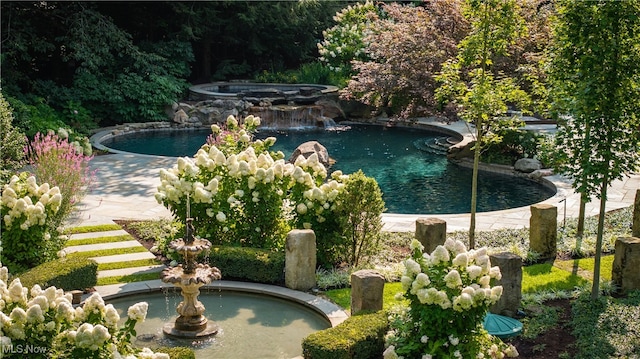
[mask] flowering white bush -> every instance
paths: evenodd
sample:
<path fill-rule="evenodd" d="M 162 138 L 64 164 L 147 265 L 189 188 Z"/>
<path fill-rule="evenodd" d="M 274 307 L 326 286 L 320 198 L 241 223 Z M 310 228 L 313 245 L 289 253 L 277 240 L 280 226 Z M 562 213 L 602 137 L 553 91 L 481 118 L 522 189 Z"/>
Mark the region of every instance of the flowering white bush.
<path fill-rule="evenodd" d="M 301 156 L 293 164 L 285 162 L 281 152 L 273 153 L 268 150 L 275 142 L 275 138 L 253 141 L 252 132 L 260 123 L 259 117 L 247 116 L 241 125 L 235 117 L 229 116 L 224 129 L 217 125 L 212 126 L 213 135 L 193 158 L 185 157 L 179 159 L 173 168 L 160 170 L 161 183 L 155 196 L 157 201 L 171 210 L 176 217 L 184 221 L 187 214 L 187 198 L 190 205 L 190 213 L 196 224 L 197 234 L 208 238 L 217 244 L 234 244 L 263 248 L 281 248 L 286 231 L 292 226 L 318 229 L 317 224 L 325 222 L 329 216 L 332 205 L 343 185 L 338 180 L 344 177 L 340 172 L 326 183 L 327 171 L 314 154 L 307 159 Z"/>
<path fill-rule="evenodd" d="M 54 287 L 43 289 L 37 284 L 30 289 L 23 287 L 19 279 L 13 279 L 7 287 L 9 272 L 6 267 L 0 267 L 0 342 L 3 346 L 3 357 L 22 357 L 18 349 L 14 354 L 9 348 L 38 348 L 43 357 L 70 358 L 116 358 L 120 357 L 135 358 L 168 358 L 167 354 L 155 354 L 147 349 L 141 352 L 131 346 L 131 338 L 135 333 L 135 324 L 146 319 L 147 303 L 139 303 L 129 308 L 129 316 L 123 327 L 119 327 L 120 316 L 115 308 L 110 304 L 105 305 L 99 294 L 95 293 L 86 300 L 84 306 L 74 308 L 71 302 L 72 295 Z"/>
<path fill-rule="evenodd" d="M 365 61 L 368 59 L 365 52 L 366 44 L 363 40 L 367 32 L 371 31 L 370 25 L 378 16 L 378 11 L 375 5 L 368 1 L 362 5 L 362 3 L 351 5 L 343 9 L 334 16 L 335 26 L 323 31 L 323 41 L 317 44 L 320 56 L 320 60 L 328 66 L 331 71 L 351 76 L 352 72 L 351 60 Z"/>
<path fill-rule="evenodd" d="M 405 260 L 405 274 L 400 278 L 405 293 L 398 296 L 409 299 L 410 305 L 408 309 L 393 314 L 391 318 L 392 328 L 387 337 L 387 349 L 384 355 L 385 359 L 396 358 L 497 358 L 518 356 L 514 347 L 503 344 L 500 340 L 489 335 L 482 327 L 482 323 L 489 307 L 500 299 L 502 292 L 502 286 L 491 286 L 491 279 L 500 279 L 501 275 L 498 267 L 491 267 L 490 260 L 485 248 L 467 250 L 463 242 L 447 239 L 444 245 L 438 247 L 430 254 L 422 253 L 423 247 L 417 239 L 411 242 L 412 258 Z"/>
<path fill-rule="evenodd" d="M 25 172 L 19 176 L 13 176 L 8 183 L 3 186 L 0 201 L 0 230 L 2 237 L 3 261 L 13 270 L 22 270 L 39 264 L 47 259 L 46 243 L 50 240 L 52 234 L 46 220 L 59 210 L 62 202 L 62 197 L 58 187 L 52 187 L 47 183 L 38 185 L 34 176 L 30 176 Z"/>

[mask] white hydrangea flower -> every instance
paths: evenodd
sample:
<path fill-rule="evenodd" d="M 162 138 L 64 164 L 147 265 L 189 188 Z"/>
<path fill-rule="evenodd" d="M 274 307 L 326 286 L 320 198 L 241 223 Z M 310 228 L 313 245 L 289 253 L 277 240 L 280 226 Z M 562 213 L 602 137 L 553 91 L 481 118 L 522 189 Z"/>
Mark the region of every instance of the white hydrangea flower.
<path fill-rule="evenodd" d="M 140 302 L 135 304 L 128 308 L 128 317 L 133 320 L 138 321 L 142 321 L 146 318 L 148 307 L 148 303 L 144 302 Z"/>

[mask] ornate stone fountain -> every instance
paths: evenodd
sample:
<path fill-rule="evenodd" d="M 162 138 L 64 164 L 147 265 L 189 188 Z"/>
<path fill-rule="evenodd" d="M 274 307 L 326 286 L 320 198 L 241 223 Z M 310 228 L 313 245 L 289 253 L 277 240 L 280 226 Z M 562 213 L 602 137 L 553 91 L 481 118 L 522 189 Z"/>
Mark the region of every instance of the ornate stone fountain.
<path fill-rule="evenodd" d="M 199 338 L 213 335 L 218 332 L 218 326 L 208 320 L 204 315 L 205 307 L 198 299 L 200 292 L 200 287 L 221 278 L 221 274 L 218 268 L 196 262 L 198 255 L 212 246 L 208 239 L 194 238 L 193 218 L 189 218 L 189 209 L 187 209 L 186 229 L 184 238 L 173 240 L 168 246 L 183 255 L 184 264 L 165 269 L 161 274 L 162 281 L 180 287 L 184 300 L 177 306 L 176 310 L 179 315 L 175 322 L 165 324 L 163 330 L 166 335 L 184 338 Z"/>

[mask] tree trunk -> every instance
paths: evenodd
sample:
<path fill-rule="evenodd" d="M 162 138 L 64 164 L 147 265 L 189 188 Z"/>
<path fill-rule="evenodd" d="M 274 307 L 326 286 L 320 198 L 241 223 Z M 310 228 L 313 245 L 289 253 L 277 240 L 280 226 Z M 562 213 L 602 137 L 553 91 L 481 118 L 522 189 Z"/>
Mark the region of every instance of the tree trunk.
<path fill-rule="evenodd" d="M 600 293 L 600 277 L 601 265 L 602 249 L 605 215 L 606 211 L 607 191 L 609 183 L 609 174 L 605 173 L 601 188 L 601 193 L 599 214 L 595 252 L 595 257 L 593 281 L 591 296 L 592 299 L 597 299 Z"/>

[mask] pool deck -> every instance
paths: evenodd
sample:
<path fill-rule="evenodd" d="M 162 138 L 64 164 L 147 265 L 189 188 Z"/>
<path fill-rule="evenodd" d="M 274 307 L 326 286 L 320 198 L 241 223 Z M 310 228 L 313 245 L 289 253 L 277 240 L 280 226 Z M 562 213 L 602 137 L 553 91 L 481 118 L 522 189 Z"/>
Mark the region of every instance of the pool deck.
<path fill-rule="evenodd" d="M 96 156 L 90 163 L 90 167 L 96 171 L 95 182 L 90 191 L 79 204 L 74 217 L 68 222 L 68 226 L 75 226 L 111 223 L 117 219 L 146 220 L 150 219 L 171 218 L 171 212 L 156 202 L 154 195 L 159 184 L 159 169 L 172 167 L 176 162 L 176 158 L 122 153 Z M 416 214 L 383 214 L 384 231 L 405 232 L 415 231 L 415 222 L 417 218 L 435 217 L 447 221 L 447 232 L 469 229 L 470 217 L 469 213 L 438 215 Z M 529 226 L 530 210 L 527 206 L 507 210 L 477 213 L 476 218 L 476 230 L 481 231 L 509 228 L 521 228 Z M 557 194 L 544 202 L 558 207 L 558 221 L 578 216 L 580 196 L 572 190 L 569 179 L 554 174 L 544 178 L 556 186 Z M 640 187 L 640 174 L 636 173 L 627 178 L 614 182 L 608 192 L 607 211 L 627 207 L 634 203 L 636 192 Z M 413 124 L 419 127 L 441 127 L 450 131 L 455 131 L 466 137 L 470 136 L 467 124 L 461 121 L 449 124 L 430 119 L 419 119 Z M 599 201 L 595 199 L 586 205 L 586 212 L 588 216 L 597 214 L 599 210 Z M 527 128 L 540 132 L 554 132 L 555 125 L 528 125 Z"/>

